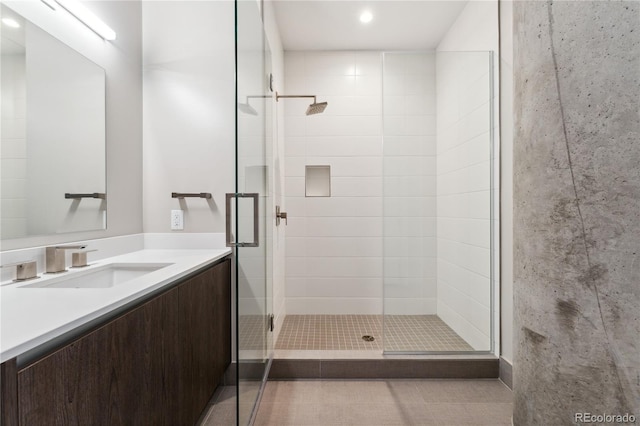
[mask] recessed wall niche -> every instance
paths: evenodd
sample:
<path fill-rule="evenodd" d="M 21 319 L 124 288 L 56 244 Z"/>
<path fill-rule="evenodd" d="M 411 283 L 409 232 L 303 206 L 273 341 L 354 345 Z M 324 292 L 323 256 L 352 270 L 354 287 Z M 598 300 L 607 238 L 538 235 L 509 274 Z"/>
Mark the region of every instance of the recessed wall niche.
<path fill-rule="evenodd" d="M 330 171 L 330 165 L 307 165 L 305 171 L 305 197 L 331 197 Z"/>

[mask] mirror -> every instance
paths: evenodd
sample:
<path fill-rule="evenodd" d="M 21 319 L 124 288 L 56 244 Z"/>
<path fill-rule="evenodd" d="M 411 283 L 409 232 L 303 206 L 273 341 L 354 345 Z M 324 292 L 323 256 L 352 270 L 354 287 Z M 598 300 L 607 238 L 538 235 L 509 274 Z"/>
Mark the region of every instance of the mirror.
<path fill-rule="evenodd" d="M 32 236 L 105 229 L 106 223 L 105 70 L 6 6 L 2 5 L 0 31 L 1 44 L 0 91 L 1 126 L 0 131 L 0 201 L 2 210 L 0 217 L 0 239 L 5 240 Z"/>

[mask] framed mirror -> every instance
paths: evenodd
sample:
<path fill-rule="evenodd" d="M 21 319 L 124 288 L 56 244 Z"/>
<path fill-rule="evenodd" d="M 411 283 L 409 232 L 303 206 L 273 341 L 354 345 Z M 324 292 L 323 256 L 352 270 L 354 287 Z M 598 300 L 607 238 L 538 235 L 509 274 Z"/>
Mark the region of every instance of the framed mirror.
<path fill-rule="evenodd" d="M 49 34 L 5 5 L 1 5 L 0 44 L 1 61 L 0 74 L 0 107 L 2 123 L 0 129 L 0 238 L 4 240 L 43 235 L 105 229 L 106 221 L 105 70 Z"/>

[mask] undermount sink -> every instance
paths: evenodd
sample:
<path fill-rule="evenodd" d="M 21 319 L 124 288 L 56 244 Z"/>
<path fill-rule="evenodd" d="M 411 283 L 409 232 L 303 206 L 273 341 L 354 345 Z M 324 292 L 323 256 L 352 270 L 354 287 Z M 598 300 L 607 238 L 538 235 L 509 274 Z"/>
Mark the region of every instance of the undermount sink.
<path fill-rule="evenodd" d="M 156 271 L 173 264 L 170 263 L 113 263 L 94 268 L 84 271 L 75 271 L 71 273 L 67 273 L 55 278 L 34 282 L 19 288 L 84 288 L 88 289 L 93 288 L 107 288 L 117 286 L 126 283 L 142 276 Z"/>

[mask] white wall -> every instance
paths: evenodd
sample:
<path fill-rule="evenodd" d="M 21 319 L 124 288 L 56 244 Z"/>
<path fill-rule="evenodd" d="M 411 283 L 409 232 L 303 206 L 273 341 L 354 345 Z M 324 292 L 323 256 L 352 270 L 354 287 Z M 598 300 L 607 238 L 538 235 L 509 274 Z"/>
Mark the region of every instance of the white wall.
<path fill-rule="evenodd" d="M 498 146 L 496 127 L 497 117 L 492 116 L 490 100 L 496 100 L 497 88 L 491 93 L 491 76 L 489 72 L 489 58 L 487 54 L 460 52 L 489 51 L 498 52 L 497 2 L 469 2 L 438 47 L 437 66 L 438 120 L 438 292 L 438 315 L 475 349 L 490 350 L 491 316 L 490 278 L 493 272 L 495 284 L 499 282 L 499 271 L 491 262 L 491 238 L 495 240 L 494 255 L 498 253 L 498 217 L 490 218 L 490 195 L 494 195 L 494 207 L 497 213 L 498 149 L 491 150 L 490 135 L 496 132 L 494 145 Z M 491 178 L 491 154 L 496 165 L 493 185 Z M 499 307 L 497 297 L 493 302 Z M 495 231 L 492 236 L 492 224 Z"/>
<path fill-rule="evenodd" d="M 304 116 L 311 99 L 281 99 L 285 109 L 285 181 L 286 207 L 290 218 L 286 233 L 286 314 L 380 314 L 382 310 L 382 133 L 381 106 L 381 54 L 373 52 L 285 52 L 285 94 L 318 95 L 317 102 L 328 101 L 328 107 L 322 115 Z M 331 197 L 305 198 L 305 165 L 331 165 Z"/>
<path fill-rule="evenodd" d="M 8 1 L 4 3 L 78 52 L 105 69 L 107 78 L 106 99 L 106 127 L 107 187 L 108 196 L 107 211 L 107 229 L 100 231 L 78 232 L 23 238 L 2 241 L 2 250 L 53 244 L 82 240 L 137 233 L 142 232 L 142 68 L 141 1 L 88 1 L 84 4 L 117 32 L 117 40 L 106 42 L 66 12 L 54 12 L 40 2 Z"/>
<path fill-rule="evenodd" d="M 234 141 L 235 137 L 234 42 L 233 1 L 188 2 L 182 1 L 144 1 L 143 7 L 144 79 L 144 232 L 170 232 L 170 210 L 184 209 L 184 232 L 224 232 L 225 193 L 234 191 Z M 181 200 L 171 198 L 171 192 L 211 192 L 213 199 L 188 198 Z"/>
<path fill-rule="evenodd" d="M 163 232 L 186 233 L 225 232 L 225 194 L 235 192 L 235 121 L 234 8 L 233 1 L 143 1 L 142 6 L 143 36 L 144 128 L 144 159 L 143 168 L 144 206 L 143 211 L 145 233 Z M 184 210 L 184 231 L 170 231 L 170 212 L 174 209 Z M 213 199 L 189 198 L 180 200 L 171 198 L 171 192 L 210 192 Z M 232 297 L 237 298 L 234 285 Z M 234 334 L 236 325 L 234 320 L 232 327 Z M 235 305 L 231 311 L 235 318 Z"/>
<path fill-rule="evenodd" d="M 383 179 L 384 313 L 395 315 L 436 314 L 436 90 L 436 58 L 435 53 L 385 53 L 383 83 L 384 145 Z"/>
<path fill-rule="evenodd" d="M 166 232 L 170 230 L 169 215 L 171 209 L 184 209 L 185 229 L 177 232 L 225 232 L 225 194 L 235 192 L 235 124 L 234 1 L 181 2 L 150 1 L 143 4 L 144 37 L 144 195 L 144 232 Z M 244 315 L 271 313 L 271 303 L 276 317 L 276 337 L 284 315 L 284 226 L 275 229 L 273 209 L 274 204 L 284 205 L 282 168 L 284 148 L 282 125 L 283 106 L 269 99 L 252 99 L 259 115 L 239 115 L 239 191 L 253 192 L 258 184 L 261 194 L 270 196 L 260 199 L 261 234 L 267 237 L 258 248 L 241 248 L 239 301 Z M 260 45 L 262 30 L 257 13 L 253 13 L 254 4 L 243 2 L 240 42 L 239 100 L 244 103 L 246 95 L 263 93 L 265 81 L 262 77 L 264 55 Z M 271 4 L 264 2 L 264 27 L 271 50 L 271 65 L 276 87 L 283 87 L 283 51 Z M 170 198 L 170 192 L 211 192 L 214 200 L 186 199 L 182 202 Z M 265 279 L 272 288 L 272 300 L 265 300 Z M 260 143 L 266 136 L 266 146 Z"/>

